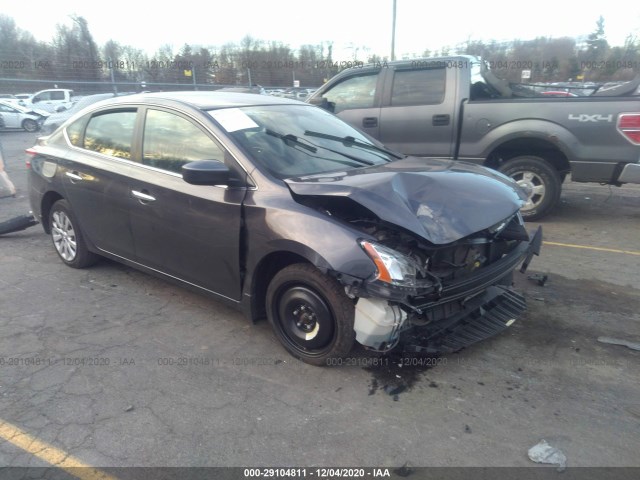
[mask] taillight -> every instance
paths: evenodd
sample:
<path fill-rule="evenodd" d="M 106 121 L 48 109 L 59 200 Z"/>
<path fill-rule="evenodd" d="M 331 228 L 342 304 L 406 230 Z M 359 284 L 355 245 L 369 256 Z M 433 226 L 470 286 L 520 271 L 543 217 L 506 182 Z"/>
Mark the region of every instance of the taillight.
<path fill-rule="evenodd" d="M 27 169 L 31 169 L 31 162 L 32 158 L 38 153 L 33 149 L 31 148 L 24 150 L 27 155 L 25 159 L 25 161 Z"/>
<path fill-rule="evenodd" d="M 617 125 L 618 131 L 633 144 L 640 145 L 640 113 L 624 113 L 619 115 Z"/>

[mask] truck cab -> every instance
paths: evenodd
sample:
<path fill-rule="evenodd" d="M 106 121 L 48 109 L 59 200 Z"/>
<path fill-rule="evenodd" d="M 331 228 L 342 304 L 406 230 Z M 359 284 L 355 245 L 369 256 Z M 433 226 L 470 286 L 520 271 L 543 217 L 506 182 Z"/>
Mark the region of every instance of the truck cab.
<path fill-rule="evenodd" d="M 34 107 L 53 113 L 66 110 L 73 105 L 72 97 L 73 95 L 73 90 L 67 89 L 48 89 L 37 92 L 31 97 L 30 102 Z"/>

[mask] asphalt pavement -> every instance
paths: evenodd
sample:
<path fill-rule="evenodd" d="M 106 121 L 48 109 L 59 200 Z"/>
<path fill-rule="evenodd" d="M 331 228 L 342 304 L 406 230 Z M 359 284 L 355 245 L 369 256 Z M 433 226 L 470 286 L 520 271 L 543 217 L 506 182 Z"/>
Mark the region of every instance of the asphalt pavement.
<path fill-rule="evenodd" d="M 526 452 L 542 439 L 565 452 L 569 466 L 640 466 L 640 351 L 597 341 L 600 336 L 640 342 L 640 188 L 636 186 L 612 187 L 567 182 L 560 207 L 542 223 L 546 240 L 541 257 L 534 259 L 526 275 L 517 274 L 516 286 L 527 295 L 529 311 L 502 335 L 436 360 L 369 359 L 357 352 L 341 366 L 326 368 L 311 367 L 291 358 L 278 343 L 265 320 L 254 325 L 223 304 L 105 259 L 86 271 L 68 268 L 59 261 L 48 237 L 39 225 L 18 233 L 0 237 L 0 466 L 46 466 L 56 461 L 50 452 L 59 452 L 90 466 L 403 466 L 533 466 Z M 7 171 L 18 191 L 17 196 L 0 199 L 0 221 L 29 211 L 23 150 L 33 144 L 37 135 L 23 132 L 0 132 Z M 527 277 L 536 274 L 549 276 L 543 287 Z"/>

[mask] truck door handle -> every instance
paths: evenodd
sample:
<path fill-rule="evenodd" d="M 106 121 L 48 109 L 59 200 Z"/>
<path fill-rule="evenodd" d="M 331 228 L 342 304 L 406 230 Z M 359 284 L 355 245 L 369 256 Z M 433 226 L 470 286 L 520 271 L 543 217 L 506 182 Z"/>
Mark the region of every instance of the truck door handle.
<path fill-rule="evenodd" d="M 450 121 L 450 115 L 448 114 L 434 114 L 432 118 L 432 125 L 435 126 L 444 126 L 449 125 Z"/>
<path fill-rule="evenodd" d="M 132 190 L 131 192 L 133 196 L 141 201 L 142 203 L 147 202 L 152 202 L 156 200 L 156 198 L 143 191 L 138 191 Z"/>
<path fill-rule="evenodd" d="M 367 128 L 376 127 L 378 126 L 378 118 L 376 117 L 364 117 L 362 121 L 362 125 Z"/>
<path fill-rule="evenodd" d="M 83 179 L 83 177 L 78 174 L 78 173 L 74 171 L 75 172 L 66 172 L 65 175 L 70 178 L 72 182 L 78 181 L 82 181 Z"/>

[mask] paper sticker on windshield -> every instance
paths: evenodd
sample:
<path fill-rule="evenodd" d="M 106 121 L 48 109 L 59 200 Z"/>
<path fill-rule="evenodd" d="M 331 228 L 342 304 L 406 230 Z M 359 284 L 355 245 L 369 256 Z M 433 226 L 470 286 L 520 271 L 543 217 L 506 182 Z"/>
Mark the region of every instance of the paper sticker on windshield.
<path fill-rule="evenodd" d="M 259 127 L 251 118 L 238 108 L 229 108 L 227 109 L 223 109 L 210 111 L 209 114 L 229 133 L 241 130 Z"/>

